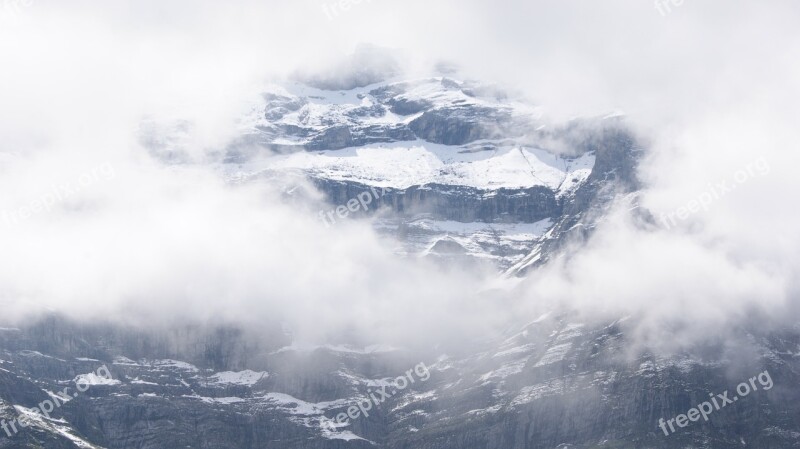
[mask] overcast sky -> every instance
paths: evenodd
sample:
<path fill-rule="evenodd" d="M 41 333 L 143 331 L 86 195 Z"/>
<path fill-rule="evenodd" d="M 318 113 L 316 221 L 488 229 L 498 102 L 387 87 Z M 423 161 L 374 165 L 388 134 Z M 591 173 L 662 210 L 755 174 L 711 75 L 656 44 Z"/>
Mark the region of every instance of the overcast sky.
<path fill-rule="evenodd" d="M 413 72 L 441 60 L 453 61 L 467 76 L 518 88 L 557 119 L 625 110 L 631 125 L 651 144 L 639 175 L 646 185 L 641 201 L 657 215 L 673 213 L 726 181 L 738 183 L 734 191 L 716 197 L 707 209 L 661 231 L 641 231 L 631 224 L 626 210 L 615 212 L 581 256 L 568 266 L 554 265 L 525 282 L 519 310 L 533 315 L 542 304 L 560 302 L 622 314 L 642 313 L 647 333 L 669 319 L 686 321 L 697 330 L 724 328 L 756 307 L 771 317 L 797 317 L 800 220 L 797 185 L 800 83 L 800 4 L 792 1 L 745 2 L 686 0 L 681 4 L 608 0 L 498 1 L 363 0 L 344 9 L 339 1 L 80 1 L 17 0 L 0 7 L 0 209 L 10 215 L 0 217 L 0 300 L 8 310 L 46 307 L 87 318 L 152 314 L 203 319 L 220 315 L 243 321 L 277 316 L 321 339 L 327 329 L 355 328 L 376 339 L 409 339 L 404 329 L 413 322 L 422 340 L 432 333 L 491 327 L 513 313 L 474 293 L 490 281 L 395 259 L 363 222 L 326 230 L 312 217 L 278 201 L 270 186 L 230 187 L 208 168 L 208 153 L 235 135 L 234 123 L 266 80 L 302 69 L 324 70 L 366 43 L 399 51 Z M 190 144 L 194 164 L 168 168 L 151 159 L 138 141 L 136 131 L 143 118 L 183 118 L 194 123 Z M 14 214 L 68 185 L 86 184 L 46 211 L 17 221 Z M 750 166 L 747 178 L 736 175 Z"/>

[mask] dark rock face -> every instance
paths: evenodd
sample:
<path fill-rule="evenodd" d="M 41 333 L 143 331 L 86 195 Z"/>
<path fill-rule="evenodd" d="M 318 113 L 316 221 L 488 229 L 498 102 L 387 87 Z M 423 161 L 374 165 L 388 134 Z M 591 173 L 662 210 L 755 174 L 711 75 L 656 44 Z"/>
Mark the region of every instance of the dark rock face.
<path fill-rule="evenodd" d="M 391 98 L 385 103 L 389 106 L 389 110 L 394 113 L 405 116 L 416 114 L 423 111 L 431 106 L 430 103 L 419 100 L 410 100 L 402 98 Z"/>
<path fill-rule="evenodd" d="M 261 336 L 228 327 L 201 331 L 185 328 L 145 333 L 111 326 L 81 325 L 53 317 L 21 329 L 1 331 L 0 414 L 7 422 L 21 417 L 15 406 L 33 408 L 52 397 L 49 393 L 76 386 L 71 379 L 107 365 L 115 384 L 91 386 L 41 420 L 11 436 L 0 435 L 0 447 L 211 448 L 341 448 L 346 447 L 427 448 L 676 448 L 793 448 L 800 441 L 799 362 L 792 354 L 800 345 L 800 331 L 791 328 L 769 335 L 742 330 L 738 350 L 752 350 L 758 355 L 749 366 L 730 367 L 719 363 L 730 346 L 723 341 L 709 343 L 690 352 L 667 356 L 644 352 L 630 354 L 626 323 L 588 324 L 573 322 L 567 314 L 539 319 L 473 346 L 469 354 L 457 353 L 445 358 L 422 354 L 347 352 L 327 348 L 278 350 Z M 738 383 L 767 372 L 771 385 L 756 379 L 753 391 L 703 418 L 664 436 L 658 419 L 671 419 L 708 400 L 709 393 L 735 396 Z M 381 378 L 389 382 L 388 398 L 372 407 L 368 416 L 350 420 L 342 436 L 367 439 L 332 439 L 323 424 L 379 388 Z M 253 371 L 228 383 L 223 370 L 243 370 L 246 365 Z M 410 372 L 414 382 L 400 390 L 395 378 Z M 126 356 L 146 349 L 151 357 L 133 360 Z M 249 355 L 246 361 L 239 357 L 218 358 L 220 353 Z M 97 359 L 86 358 L 86 350 L 107 354 Z M 417 370 L 423 358 L 425 370 Z M 39 332 L 50 327 L 49 336 Z"/>
<path fill-rule="evenodd" d="M 398 83 L 380 87 L 369 92 L 369 94 L 376 98 L 381 104 L 388 106 L 391 112 L 404 116 L 420 113 L 433 107 L 433 102 L 422 98 L 416 98 L 412 99 L 408 98 L 403 95 L 408 89 L 420 85 L 417 83 Z"/>
<path fill-rule="evenodd" d="M 450 220 L 462 222 L 516 222 L 531 223 L 560 214 L 562 205 L 556 198 L 554 192 L 544 187 L 534 187 L 526 189 L 513 189 L 481 190 L 469 187 L 428 184 L 401 190 L 395 189 L 374 189 L 364 184 L 319 178 L 312 178 L 314 184 L 325 193 L 331 204 L 344 204 L 349 200 L 365 192 L 376 198 L 370 207 L 373 212 L 381 208 L 389 209 L 395 214 L 409 218 L 422 214 L 441 220 Z"/>
<path fill-rule="evenodd" d="M 588 178 L 564 204 L 562 211 L 553 228 L 546 238 L 542 239 L 530 255 L 508 272 L 515 275 L 524 275 L 528 270 L 545 264 L 554 254 L 558 254 L 566 247 L 566 243 L 583 243 L 591 236 L 597 222 L 613 204 L 616 200 L 637 191 L 641 186 L 636 174 L 636 168 L 643 153 L 634 136 L 619 123 L 613 123 L 609 126 L 598 129 L 590 122 L 586 128 L 575 124 L 569 129 L 559 131 L 577 152 L 593 152 L 596 156 L 594 168 Z"/>
<path fill-rule="evenodd" d="M 289 113 L 297 111 L 307 103 L 301 99 L 295 98 L 269 93 L 263 95 L 266 103 L 264 115 L 267 119 L 272 121 L 281 119 L 282 118 Z"/>
<path fill-rule="evenodd" d="M 432 248 L 431 251 L 438 254 L 455 255 L 462 255 L 466 253 L 466 249 L 461 245 L 453 240 L 447 239 L 443 239 L 436 242 Z"/>
<path fill-rule="evenodd" d="M 454 108 L 432 110 L 424 112 L 420 117 L 412 121 L 409 126 L 418 138 L 431 142 L 448 145 L 461 145 L 483 139 L 498 137 L 500 124 L 508 122 L 511 118 L 506 113 L 488 108 L 466 108 L 452 107 Z"/>
<path fill-rule="evenodd" d="M 353 135 L 349 127 L 345 126 L 338 126 L 326 129 L 312 139 L 307 146 L 309 150 L 334 149 L 339 149 L 352 146 L 354 142 Z"/>

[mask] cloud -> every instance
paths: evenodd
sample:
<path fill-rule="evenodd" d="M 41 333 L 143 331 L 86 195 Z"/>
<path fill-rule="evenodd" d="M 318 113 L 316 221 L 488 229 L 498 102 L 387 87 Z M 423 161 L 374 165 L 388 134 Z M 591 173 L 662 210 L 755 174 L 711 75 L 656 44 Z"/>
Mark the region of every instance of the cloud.
<path fill-rule="evenodd" d="M 329 230 L 314 214 L 282 199 L 280 187 L 263 181 L 234 186 L 203 166 L 166 167 L 157 163 L 116 162 L 101 169 L 110 174 L 84 186 L 81 173 L 72 181 L 61 163 L 50 165 L 51 155 L 44 162 L 16 161 L 11 170 L 16 176 L 1 183 L 4 190 L 27 182 L 72 192 L 33 213 L 30 205 L 54 190 L 48 187 L 42 195 L 3 210 L 28 210 L 7 221 L 0 239 L 4 248 L 0 278 L 0 297 L 20 313 L 51 308 L 73 317 L 88 320 L 115 318 L 131 322 L 168 324 L 174 320 L 285 324 L 301 337 L 317 341 L 348 332 L 413 346 L 421 343 L 412 330 L 419 329 L 423 335 L 446 334 L 447 329 L 488 325 L 476 312 L 471 322 L 465 313 L 450 325 L 436 321 L 459 307 L 462 299 L 481 285 L 464 274 L 442 272 L 424 263 L 408 264 L 395 258 L 362 221 L 341 222 Z M 7 319 L 13 308 L 6 307 L 4 313 Z"/>
<path fill-rule="evenodd" d="M 664 17 L 648 2 L 503 1 L 498 3 L 377 0 L 354 2 L 331 17 L 332 1 L 157 2 L 148 0 L 121 5 L 90 1 L 34 3 L 0 25 L 0 183 L 2 211 L 29 211 L 61 185 L 81 185 L 82 175 L 112 166 L 114 177 L 99 176 L 76 193 L 0 232 L 0 302 L 47 307 L 84 317 L 137 316 L 285 320 L 313 339 L 351 330 L 375 340 L 443 338 L 491 328 L 542 301 L 643 315 L 644 328 L 661 332 L 659 316 L 683 320 L 696 329 L 722 327 L 755 306 L 777 315 L 796 316 L 798 257 L 795 169 L 798 165 L 797 101 L 800 97 L 796 2 L 687 2 Z M 336 66 L 362 42 L 397 50 L 408 73 L 420 73 L 442 60 L 452 61 L 467 76 L 502 83 L 523 91 L 556 119 L 625 110 L 631 125 L 653 145 L 639 173 L 646 186 L 640 201 L 658 216 L 685 205 L 717 181 L 732 179 L 741 167 L 763 158 L 771 168 L 670 230 L 643 230 L 631 224 L 624 209 L 609 218 L 586 250 L 567 265 L 556 264 L 529 279 L 515 309 L 503 310 L 491 295 L 475 295 L 491 280 L 394 258 L 363 222 L 326 229 L 313 216 L 282 200 L 279 187 L 265 182 L 243 185 L 225 184 L 214 164 L 216 151 L 237 134 L 236 120 L 268 79 Z M 190 157 L 183 166 L 167 166 L 153 160 L 138 140 L 142 120 L 191 122 L 185 147 Z"/>

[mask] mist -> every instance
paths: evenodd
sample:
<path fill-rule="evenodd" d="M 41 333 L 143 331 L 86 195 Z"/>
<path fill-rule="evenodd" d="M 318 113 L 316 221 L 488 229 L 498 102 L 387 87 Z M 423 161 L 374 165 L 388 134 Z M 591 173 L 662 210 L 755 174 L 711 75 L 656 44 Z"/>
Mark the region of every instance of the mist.
<path fill-rule="evenodd" d="M 794 169 L 799 166 L 797 108 L 800 92 L 800 35 L 795 31 L 800 5 L 786 0 L 767 4 L 687 1 L 664 14 L 650 2 L 508 1 L 483 4 L 384 0 L 354 2 L 346 9 L 324 1 L 277 2 L 145 1 L 122 5 L 77 0 L 68 4 L 41 0 L 7 9 L 0 19 L 0 297 L 4 318 L 13 321 L 49 310 L 82 320 L 131 320 L 149 325 L 182 320 L 235 322 L 252 327 L 264 322 L 286 323 L 301 339 L 319 342 L 352 332 L 363 342 L 424 346 L 428 341 L 459 340 L 496 331 L 517 319 L 524 322 L 553 307 L 581 310 L 586 319 L 637 316 L 635 335 L 648 342 L 664 341 L 677 324 L 683 330 L 678 345 L 713 336 L 755 315 L 780 323 L 797 322 L 800 216 L 791 209 L 798 199 Z M 638 174 L 644 186 L 636 201 L 657 218 L 647 226 L 636 221 L 628 204 L 619 205 L 576 256 L 554 262 L 522 282 L 441 267 L 422 260 L 397 258 L 365 220 L 352 220 L 329 229 L 317 220 L 317 202 L 301 205 L 285 201 L 280 180 L 261 179 L 242 184 L 228 182 L 219 170 L 220 151 L 237 136 L 239 119 L 270 80 L 321 73 L 334 83 L 366 61 L 347 62 L 359 44 L 387 49 L 400 62 L 391 69 L 422 76 L 444 61 L 465 78 L 481 79 L 524 92 L 554 122 L 620 110 L 648 148 Z M 180 139 L 186 157 L 174 165 L 154 157 L 141 143 L 142 122 L 171 123 L 189 123 Z M 723 193 L 717 185 L 725 182 L 736 187 Z"/>

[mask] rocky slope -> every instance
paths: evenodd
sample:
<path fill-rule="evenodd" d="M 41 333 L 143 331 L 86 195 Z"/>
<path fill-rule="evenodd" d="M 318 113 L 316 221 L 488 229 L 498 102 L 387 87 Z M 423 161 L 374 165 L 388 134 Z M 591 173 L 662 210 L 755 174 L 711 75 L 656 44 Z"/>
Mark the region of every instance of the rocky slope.
<path fill-rule="evenodd" d="M 537 317 L 520 317 L 520 323 L 471 345 L 468 352 L 417 351 L 379 346 L 357 347 L 336 343 L 301 347 L 276 323 L 253 329 L 188 325 L 168 330 L 140 329 L 108 323 L 77 323 L 56 315 L 0 330 L 0 419 L 16 423 L 16 432 L 0 433 L 0 448 L 97 448 L 120 449 L 227 448 L 395 448 L 399 449 L 556 448 L 800 448 L 799 373 L 800 327 L 769 332 L 746 328 L 737 329 L 735 342 L 719 341 L 669 356 L 633 349 L 629 334 L 636 317 L 595 324 L 578 321 L 570 312 L 552 313 Z M 384 78 L 371 71 L 351 82 L 316 80 L 270 87 L 255 103 L 253 113 L 242 120 L 242 136 L 227 148 L 219 171 L 236 183 L 291 174 L 310 180 L 328 199 L 320 218 L 330 225 L 369 215 L 375 228 L 398 242 L 400 255 L 433 257 L 445 261 L 486 261 L 509 276 L 521 276 L 587 238 L 614 201 L 635 201 L 640 144 L 618 115 L 556 123 L 544 119 L 541 110 L 490 86 L 443 77 L 408 80 Z M 673 418 L 702 401 L 766 370 L 774 383 L 715 413 L 709 421 L 693 422 L 669 436 L 663 434 L 657 420 Z M 142 127 L 142 139 L 153 155 L 173 164 L 183 161 L 181 133 L 190 126 L 181 122 L 165 130 L 152 124 Z M 68 398 L 44 418 L 31 411 L 69 387 L 73 393 L 82 382 L 87 390 Z M 732 346 L 754 355 L 746 366 L 733 362 Z M 345 219 L 334 212 L 360 198 L 364 203 Z M 365 399 L 387 395 L 382 402 L 366 410 Z M 109 379 L 92 374 L 105 366 Z"/>
<path fill-rule="evenodd" d="M 762 335 L 742 329 L 739 349 L 761 354 L 750 365 L 731 372 L 724 342 L 666 358 L 649 353 L 626 354 L 628 319 L 595 326 L 573 321 L 568 315 L 545 315 L 488 341 L 469 354 L 413 355 L 402 350 L 378 347 L 358 348 L 343 346 L 275 347 L 272 340 L 228 328 L 144 333 L 131 329 L 76 325 L 56 316 L 21 329 L 4 329 L 0 334 L 2 348 L 0 375 L 1 417 L 8 422 L 19 419 L 68 385 L 76 395 L 45 418 L 30 419 L 28 427 L 10 437 L 0 435 L 0 447 L 207 448 L 332 448 L 382 447 L 401 448 L 731 448 L 788 448 L 800 445 L 800 428 L 797 385 L 800 344 L 797 328 L 775 335 Z M 708 422 L 698 421 L 666 437 L 658 427 L 658 419 L 675 417 L 707 399 L 709 393 L 734 392 L 737 383 L 767 370 L 772 387 L 756 382 L 757 390 L 714 413 Z M 380 398 L 379 389 L 389 396 L 367 410 L 368 414 L 336 424 L 337 416 L 373 396 Z M 77 394 L 77 380 L 103 367 L 108 367 L 112 380 L 93 379 L 86 392 Z M 218 358 L 222 354 L 247 354 L 246 359 Z"/>

